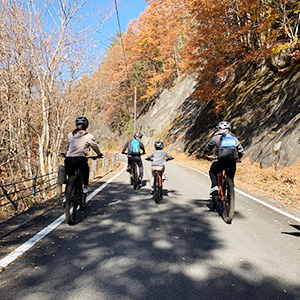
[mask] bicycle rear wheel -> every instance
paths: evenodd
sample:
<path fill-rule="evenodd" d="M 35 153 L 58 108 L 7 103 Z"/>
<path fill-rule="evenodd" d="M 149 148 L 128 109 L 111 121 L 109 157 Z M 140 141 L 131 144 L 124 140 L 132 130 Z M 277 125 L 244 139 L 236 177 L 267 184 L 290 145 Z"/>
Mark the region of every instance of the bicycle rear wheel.
<path fill-rule="evenodd" d="M 226 178 L 224 184 L 224 194 L 225 198 L 223 202 L 222 212 L 222 216 L 224 220 L 227 224 L 230 224 L 232 221 L 234 215 L 235 203 L 235 197 L 234 186 L 233 182 L 231 178 Z"/>
<path fill-rule="evenodd" d="M 72 225 L 75 223 L 76 215 L 76 208 L 73 206 L 77 206 L 76 207 L 78 206 L 73 204 L 76 203 L 76 180 L 75 175 L 74 175 L 70 177 L 68 181 L 66 193 L 66 202 L 65 206 L 66 220 L 68 225 Z"/>
<path fill-rule="evenodd" d="M 133 187 L 135 191 L 138 187 L 138 172 L 137 165 L 134 161 L 134 165 L 133 169 L 134 167 L 133 174 Z"/>
<path fill-rule="evenodd" d="M 160 195 L 159 180 L 158 172 L 155 172 L 154 177 L 154 201 L 157 203 L 159 203 L 161 198 Z"/>

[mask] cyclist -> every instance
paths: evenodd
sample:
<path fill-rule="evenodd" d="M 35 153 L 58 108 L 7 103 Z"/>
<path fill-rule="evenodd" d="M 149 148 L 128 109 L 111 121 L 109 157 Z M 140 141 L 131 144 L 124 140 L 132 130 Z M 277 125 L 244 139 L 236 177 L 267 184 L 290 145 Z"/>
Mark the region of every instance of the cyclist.
<path fill-rule="evenodd" d="M 104 157 L 95 141 L 94 136 L 86 131 L 89 124 L 87 117 L 77 117 L 75 121 L 76 129 L 68 134 L 68 138 L 67 145 L 65 153 L 65 164 L 66 172 L 69 178 L 75 173 L 76 169 L 81 169 L 83 177 L 83 181 L 84 185 L 83 193 L 88 193 L 90 190 L 88 186 L 89 178 L 89 168 L 88 161 L 86 157 L 91 147 L 97 154 L 99 158 Z"/>
<path fill-rule="evenodd" d="M 157 141 L 153 144 L 156 150 L 150 155 L 145 159 L 148 160 L 152 160 L 151 168 L 152 170 L 152 174 L 151 185 L 150 194 L 154 194 L 154 177 L 155 171 L 162 171 L 163 174 L 162 179 L 166 179 L 164 172 L 165 172 L 165 165 L 164 165 L 166 158 L 167 160 L 171 160 L 174 158 L 173 157 L 163 150 L 164 144 L 162 141 Z"/>
<path fill-rule="evenodd" d="M 139 169 L 139 182 L 142 182 L 143 176 L 143 166 L 142 161 L 140 156 L 146 153 L 145 150 L 143 143 L 141 141 L 143 134 L 136 132 L 133 137 L 133 139 L 129 140 L 124 146 L 121 153 L 126 155 L 126 151 L 127 149 L 128 159 L 127 172 L 131 172 L 131 163 L 132 161 L 136 161 L 138 165 Z M 143 152 L 141 154 L 140 150 L 141 151 Z"/>
<path fill-rule="evenodd" d="M 209 173 L 211 181 L 211 189 L 210 194 L 218 192 L 218 188 L 217 175 L 220 172 L 225 169 L 226 171 L 226 176 L 232 179 L 233 181 L 236 170 L 236 161 L 241 159 L 243 155 L 244 150 L 241 144 L 238 140 L 230 130 L 232 125 L 226 121 L 222 121 L 215 127 L 218 129 L 210 141 L 208 142 L 203 151 L 205 158 L 215 147 L 216 149 L 214 161 L 211 166 Z M 221 150 L 222 144 L 222 139 L 225 137 L 235 137 L 230 141 L 233 141 L 232 148 L 234 157 L 225 160 L 220 157 Z"/>

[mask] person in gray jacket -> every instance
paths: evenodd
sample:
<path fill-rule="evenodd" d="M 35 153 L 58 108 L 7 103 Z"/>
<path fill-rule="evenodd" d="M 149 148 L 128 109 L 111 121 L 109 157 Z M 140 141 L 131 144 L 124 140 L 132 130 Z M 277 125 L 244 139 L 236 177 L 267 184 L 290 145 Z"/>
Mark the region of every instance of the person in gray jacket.
<path fill-rule="evenodd" d="M 154 190 L 153 186 L 154 184 L 154 175 L 155 171 L 162 171 L 164 174 L 165 170 L 165 166 L 164 164 L 166 160 L 170 160 L 174 159 L 174 158 L 163 150 L 162 150 L 164 146 L 163 142 L 159 141 L 154 142 L 154 146 L 156 150 L 150 155 L 145 159 L 148 160 L 152 161 L 151 167 L 152 171 L 152 175 L 151 184 L 150 194 L 153 194 Z M 163 175 L 163 179 L 165 179 L 165 175 Z"/>
<path fill-rule="evenodd" d="M 243 155 L 244 150 L 241 144 L 238 140 L 230 130 L 232 125 L 226 121 L 221 121 L 217 126 L 218 131 L 214 135 L 210 141 L 208 142 L 203 151 L 205 157 L 215 148 L 216 148 L 214 161 L 211 166 L 209 173 L 211 181 L 211 188 L 210 195 L 218 191 L 218 187 L 217 176 L 218 173 L 225 169 L 226 171 L 226 176 L 233 180 L 235 175 L 236 169 L 236 161 L 241 159 Z M 221 161 L 219 158 L 219 152 L 221 145 L 222 137 L 235 137 L 235 146 L 237 154 L 237 157 L 234 159 L 226 161 Z"/>
<path fill-rule="evenodd" d="M 97 154 L 99 159 L 100 158 L 104 157 L 95 141 L 94 136 L 86 131 L 88 125 L 88 121 L 86 117 L 78 117 L 75 121 L 76 129 L 68 134 L 67 146 L 65 152 L 65 166 L 68 177 L 72 176 L 75 173 L 76 169 L 81 169 L 83 174 L 83 179 L 84 187 L 83 192 L 88 194 L 89 190 L 88 184 L 89 180 L 89 168 L 88 161 L 86 157 L 91 147 Z"/>

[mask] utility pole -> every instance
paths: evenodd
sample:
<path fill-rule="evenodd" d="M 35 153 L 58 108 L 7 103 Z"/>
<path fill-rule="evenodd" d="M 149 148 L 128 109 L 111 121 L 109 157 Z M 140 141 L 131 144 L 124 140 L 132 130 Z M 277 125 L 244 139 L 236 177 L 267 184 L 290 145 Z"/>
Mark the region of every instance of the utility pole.
<path fill-rule="evenodd" d="M 137 89 L 135 86 L 135 90 L 134 103 L 134 134 L 136 131 L 136 109 L 137 95 Z"/>

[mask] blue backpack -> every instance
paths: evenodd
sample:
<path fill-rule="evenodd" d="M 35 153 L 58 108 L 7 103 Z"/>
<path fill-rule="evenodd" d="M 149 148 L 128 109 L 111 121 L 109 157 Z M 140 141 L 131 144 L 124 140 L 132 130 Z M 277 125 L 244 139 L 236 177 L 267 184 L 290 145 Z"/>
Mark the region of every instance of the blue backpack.
<path fill-rule="evenodd" d="M 217 153 L 218 161 L 224 162 L 228 162 L 235 161 L 238 159 L 238 153 L 236 147 L 236 138 L 233 136 L 222 136 L 221 139 L 221 144 L 219 149 L 218 147 Z"/>
<path fill-rule="evenodd" d="M 128 154 L 135 155 L 139 155 L 140 153 L 140 141 L 136 139 L 132 139 L 131 142 L 131 143 Z"/>

